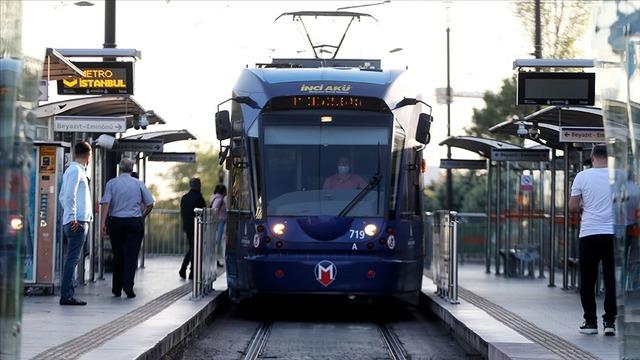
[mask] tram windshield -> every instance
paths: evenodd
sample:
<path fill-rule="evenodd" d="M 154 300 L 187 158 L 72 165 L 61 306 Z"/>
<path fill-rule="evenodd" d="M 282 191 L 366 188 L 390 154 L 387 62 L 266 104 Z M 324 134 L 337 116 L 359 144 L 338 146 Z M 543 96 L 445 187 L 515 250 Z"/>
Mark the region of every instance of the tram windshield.
<path fill-rule="evenodd" d="M 263 138 L 264 150 L 262 163 L 267 216 L 337 216 L 370 217 L 383 216 L 385 207 L 388 182 L 388 171 L 390 129 L 392 118 L 390 114 L 356 111 L 342 111 L 329 115 L 319 112 L 290 111 L 263 115 Z"/>

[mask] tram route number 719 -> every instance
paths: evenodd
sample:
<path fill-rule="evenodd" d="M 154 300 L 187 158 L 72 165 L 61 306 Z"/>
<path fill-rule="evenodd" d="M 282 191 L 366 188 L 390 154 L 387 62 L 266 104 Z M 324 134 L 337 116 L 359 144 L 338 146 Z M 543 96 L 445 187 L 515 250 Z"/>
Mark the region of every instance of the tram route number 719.
<path fill-rule="evenodd" d="M 364 230 L 360 230 L 350 229 L 350 238 L 361 239 L 365 239 L 365 234 Z"/>

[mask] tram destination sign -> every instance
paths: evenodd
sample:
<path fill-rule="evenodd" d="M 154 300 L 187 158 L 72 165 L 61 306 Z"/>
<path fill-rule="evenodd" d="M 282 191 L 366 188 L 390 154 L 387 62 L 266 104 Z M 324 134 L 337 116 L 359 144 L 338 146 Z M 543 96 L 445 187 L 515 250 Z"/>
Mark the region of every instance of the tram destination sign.
<path fill-rule="evenodd" d="M 136 152 L 155 153 L 159 153 L 163 152 L 163 140 L 133 140 L 119 139 L 112 149 L 113 151 L 126 152 Z"/>
<path fill-rule="evenodd" d="M 559 136 L 559 142 L 584 143 L 600 143 L 605 141 L 605 137 L 604 128 L 598 127 L 560 127 Z"/>
<path fill-rule="evenodd" d="M 486 160 L 477 160 L 455 159 L 441 159 L 439 168 L 444 169 L 466 169 L 471 170 L 486 169 Z"/>
<path fill-rule="evenodd" d="M 549 161 L 549 149 L 492 149 L 491 154 L 491 160 L 496 161 Z"/>
<path fill-rule="evenodd" d="M 175 153 L 167 153 L 163 152 L 161 153 L 155 153 L 151 154 L 148 158 L 149 161 L 164 162 L 173 162 L 192 163 L 196 162 L 196 156 L 195 152 Z"/>
<path fill-rule="evenodd" d="M 54 132 L 76 132 L 99 133 L 122 133 L 126 131 L 126 117 L 83 116 L 54 116 Z"/>
<path fill-rule="evenodd" d="M 82 70 L 85 77 L 80 78 L 74 77 L 57 81 L 58 94 L 63 95 L 102 95 L 106 94 L 117 95 L 133 95 L 133 62 L 74 62 L 72 63 Z"/>
<path fill-rule="evenodd" d="M 555 72 L 550 73 L 534 72 L 519 72 L 518 76 L 517 99 L 517 105 L 577 105 L 581 106 L 590 105 L 594 105 L 595 95 L 595 73 L 577 73 Z"/>

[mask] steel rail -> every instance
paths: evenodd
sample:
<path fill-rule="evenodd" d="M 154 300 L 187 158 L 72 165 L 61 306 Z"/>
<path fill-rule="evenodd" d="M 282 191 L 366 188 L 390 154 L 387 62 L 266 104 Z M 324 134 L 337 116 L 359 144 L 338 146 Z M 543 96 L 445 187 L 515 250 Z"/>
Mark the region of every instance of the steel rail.
<path fill-rule="evenodd" d="M 379 331 L 384 344 L 386 347 L 392 360 L 402 360 L 409 359 L 407 353 L 399 339 L 396 334 L 392 332 L 390 328 L 384 323 L 380 323 L 378 326 Z"/>
<path fill-rule="evenodd" d="M 247 347 L 244 355 L 243 360 L 254 360 L 258 359 L 266 344 L 269 338 L 270 333 L 273 322 L 265 322 L 258 328 L 249 343 Z"/>

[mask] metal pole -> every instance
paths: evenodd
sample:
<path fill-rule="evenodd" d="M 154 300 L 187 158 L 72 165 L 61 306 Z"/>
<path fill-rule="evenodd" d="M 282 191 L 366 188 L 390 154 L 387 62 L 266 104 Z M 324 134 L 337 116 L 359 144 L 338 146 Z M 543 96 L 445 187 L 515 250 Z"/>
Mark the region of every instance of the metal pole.
<path fill-rule="evenodd" d="M 457 244 L 457 211 L 451 211 L 449 217 L 449 221 L 450 249 L 451 253 L 450 260 L 450 276 L 449 276 L 451 287 L 450 286 L 449 299 L 450 303 L 455 304 L 459 304 L 458 297 L 458 267 Z"/>
<path fill-rule="evenodd" d="M 501 228 L 500 218 L 501 202 L 501 175 L 502 163 L 498 161 L 496 164 L 496 194 L 495 211 L 496 218 L 495 225 L 496 223 L 495 232 L 496 236 L 495 257 L 495 271 L 496 275 L 500 275 L 500 254 Z"/>
<path fill-rule="evenodd" d="M 505 200 L 505 220 L 507 228 L 506 229 L 506 235 L 504 243 L 504 252 L 505 256 L 504 267 L 504 276 L 509 278 L 510 274 L 510 260 L 511 232 L 511 222 L 509 218 L 510 212 L 511 198 L 510 194 L 511 190 L 511 171 L 510 162 L 506 161 L 506 177 Z"/>
<path fill-rule="evenodd" d="M 447 54 L 447 86 L 446 90 L 447 98 L 447 137 L 451 137 L 451 97 L 452 93 L 450 83 L 450 29 L 451 28 L 447 27 L 446 32 Z M 452 169 L 447 169 L 446 176 L 446 190 L 447 194 L 446 199 L 447 210 L 452 210 L 453 204 L 452 176 Z M 451 146 L 447 145 L 447 159 L 451 159 Z"/>
<path fill-rule="evenodd" d="M 99 232 L 98 253 L 98 272 L 99 274 L 98 279 L 103 281 L 104 277 L 104 237 L 101 232 L 101 227 L 102 226 L 98 225 Z M 103 179 L 104 153 L 102 149 L 98 148 L 96 150 L 96 160 L 95 164 L 98 174 L 97 178 L 93 180 L 100 190 L 102 185 Z M 101 207 L 99 207 L 98 215 L 98 219 L 101 219 L 102 213 Z M 100 221 L 97 222 L 100 223 Z"/>
<path fill-rule="evenodd" d="M 147 243 L 146 239 L 147 239 L 149 233 L 149 229 L 148 222 L 143 218 L 144 235 L 141 244 L 140 265 L 141 269 L 145 267 L 146 243 Z M 142 175 L 141 173 L 142 180 L 146 187 L 146 169 L 147 157 L 144 153 L 142 160 Z"/>
<path fill-rule="evenodd" d="M 203 209 L 194 209 L 195 214 L 194 223 L 194 237 L 192 266 L 193 276 L 192 284 L 193 294 L 194 299 L 200 297 L 200 287 L 201 255 L 200 257 L 202 234 L 202 229 L 201 225 L 202 223 Z"/>
<path fill-rule="evenodd" d="M 542 50 L 541 27 L 541 17 L 540 0 L 535 0 L 535 24 L 534 53 L 536 59 L 542 59 Z"/>
<path fill-rule="evenodd" d="M 549 280 L 548 287 L 555 287 L 555 263 L 556 241 L 556 228 L 555 224 L 556 212 L 556 159 L 557 161 L 556 153 L 556 149 L 552 149 L 551 168 L 551 178 L 550 209 L 550 237 L 549 260 Z"/>
<path fill-rule="evenodd" d="M 95 254 L 95 249 L 96 237 L 99 231 L 99 221 L 94 221 L 90 226 L 90 232 L 88 240 L 89 254 L 89 281 L 94 282 L 95 280 L 95 268 L 94 264 Z M 91 169 L 91 177 L 93 181 L 91 183 L 91 199 L 97 200 L 97 189 L 99 188 L 96 183 L 96 167 L 95 161 Z M 87 140 L 90 144 L 93 143 L 92 139 L 90 136 Z M 92 149 L 93 153 L 91 157 L 95 159 L 95 149 Z"/>
<path fill-rule="evenodd" d="M 486 190 L 486 229 L 485 252 L 485 272 L 490 274 L 491 260 L 491 199 L 491 177 L 492 173 L 491 168 L 491 159 L 486 159 L 487 167 Z"/>
<path fill-rule="evenodd" d="M 116 32 L 115 33 L 116 25 L 116 0 L 105 0 L 105 26 L 104 41 L 103 48 L 116 48 L 115 38 Z"/>
<path fill-rule="evenodd" d="M 568 266 L 569 244 L 569 213 L 568 209 L 569 199 L 569 162 L 570 158 L 569 153 L 569 143 L 564 143 L 564 178 L 563 176 L 564 183 L 564 194 L 563 215 L 564 219 L 563 224 L 563 236 L 564 240 L 563 247 L 563 256 L 564 260 L 563 265 L 563 290 L 568 290 Z"/>
<path fill-rule="evenodd" d="M 542 212 L 541 217 L 538 217 L 538 232 L 540 257 L 539 258 L 539 274 L 538 278 L 544 278 L 544 256 L 545 252 L 544 247 L 544 216 L 545 212 L 544 193 L 544 180 L 545 178 L 544 163 L 540 162 L 539 167 L 540 180 L 539 183 L 539 198 L 538 207 Z"/>

